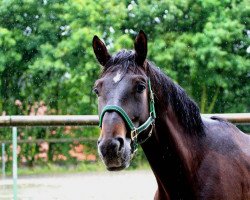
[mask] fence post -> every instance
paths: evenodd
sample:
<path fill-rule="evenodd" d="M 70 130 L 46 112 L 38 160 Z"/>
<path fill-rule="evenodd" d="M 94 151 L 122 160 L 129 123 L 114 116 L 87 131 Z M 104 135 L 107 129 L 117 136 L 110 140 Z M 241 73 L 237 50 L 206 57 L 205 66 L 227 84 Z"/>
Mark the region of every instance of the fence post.
<path fill-rule="evenodd" d="M 5 176 L 5 143 L 2 143 L 2 177 L 4 180 Z"/>
<path fill-rule="evenodd" d="M 12 129 L 12 139 L 13 155 L 13 161 L 12 159 L 13 167 L 12 171 L 13 177 L 13 199 L 16 200 L 17 200 L 17 129 L 18 128 L 14 127 Z"/>

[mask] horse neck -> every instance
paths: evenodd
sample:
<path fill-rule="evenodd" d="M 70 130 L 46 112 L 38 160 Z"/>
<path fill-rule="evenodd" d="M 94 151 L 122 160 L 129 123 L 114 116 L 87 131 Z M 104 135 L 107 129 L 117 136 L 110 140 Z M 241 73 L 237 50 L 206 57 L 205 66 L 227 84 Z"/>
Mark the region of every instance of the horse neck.
<path fill-rule="evenodd" d="M 195 171 L 199 165 L 199 161 L 201 157 L 201 152 L 199 142 L 201 141 L 196 137 L 185 133 L 185 131 L 179 123 L 174 113 L 170 107 L 166 112 L 156 119 L 156 124 L 154 132 L 151 138 L 147 142 L 142 145 L 142 147 L 147 158 L 156 177 L 158 184 L 159 188 L 166 193 L 175 198 L 180 198 L 185 197 L 184 200 L 188 197 L 192 199 L 193 195 L 194 186 L 192 181 L 195 176 Z"/>

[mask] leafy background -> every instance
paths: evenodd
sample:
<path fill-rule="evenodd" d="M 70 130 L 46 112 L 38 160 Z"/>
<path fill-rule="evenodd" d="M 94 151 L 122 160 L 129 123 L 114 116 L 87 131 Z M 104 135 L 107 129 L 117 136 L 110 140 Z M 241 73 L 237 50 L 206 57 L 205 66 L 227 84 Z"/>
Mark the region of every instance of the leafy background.
<path fill-rule="evenodd" d="M 198 104 L 202 113 L 250 112 L 250 5 L 248 0 L 179 0 L 173 1 L 167 0 L 161 1 L 151 0 L 124 1 L 112 0 L 51 0 L 25 0 L 21 1 L 11 0 L 0 0 L 0 114 L 5 115 L 10 115 L 85 114 L 97 114 L 96 98 L 92 91 L 93 84 L 101 70 L 95 59 L 91 45 L 93 36 L 97 35 L 105 41 L 110 52 L 114 53 L 122 48 L 133 48 L 133 42 L 138 30 L 143 29 L 149 37 L 149 58 L 177 83 L 181 85 Z M 80 129 L 74 128 L 65 134 L 65 129 L 54 130 L 49 129 L 26 129 L 20 130 L 19 139 L 56 138 L 77 138 L 83 135 L 87 137 L 98 136 L 98 129 Z M 69 151 L 82 144 L 80 142 L 71 144 L 63 144 L 50 143 L 48 148 L 51 155 L 42 161 L 53 161 L 53 155 L 61 154 L 72 161 Z M 41 143 L 29 145 L 25 144 L 20 145 L 19 159 L 25 157 L 24 161 L 33 167 L 35 161 L 35 157 L 40 151 Z M 0 140 L 7 140 L 11 138 L 11 134 L 5 134 L 7 130 L 3 129 L 0 132 Z M 95 147 L 93 143 L 83 148 L 85 153 L 89 151 L 95 154 Z M 7 152 L 11 161 L 11 146 L 8 146 Z"/>

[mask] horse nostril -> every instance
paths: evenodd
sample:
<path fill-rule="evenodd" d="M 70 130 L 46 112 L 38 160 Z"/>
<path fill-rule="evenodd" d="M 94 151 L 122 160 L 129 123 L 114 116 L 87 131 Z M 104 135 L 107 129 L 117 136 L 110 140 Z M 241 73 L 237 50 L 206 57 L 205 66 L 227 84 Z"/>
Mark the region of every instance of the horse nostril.
<path fill-rule="evenodd" d="M 124 139 L 121 137 L 119 137 L 115 138 L 117 139 L 119 143 L 118 152 L 120 152 L 124 147 Z"/>
<path fill-rule="evenodd" d="M 116 137 L 114 138 L 107 139 L 105 140 L 100 140 L 100 138 L 97 142 L 98 146 L 98 150 L 102 157 L 106 157 L 106 156 L 110 157 L 110 158 L 119 156 L 122 152 L 123 154 L 125 144 L 124 144 L 125 142 L 123 138 L 121 137 Z"/>

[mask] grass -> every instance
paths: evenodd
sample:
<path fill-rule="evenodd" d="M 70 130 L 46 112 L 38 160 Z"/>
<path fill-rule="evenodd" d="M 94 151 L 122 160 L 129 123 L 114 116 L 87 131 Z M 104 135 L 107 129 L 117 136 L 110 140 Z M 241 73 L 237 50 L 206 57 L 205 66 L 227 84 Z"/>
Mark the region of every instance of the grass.
<path fill-rule="evenodd" d="M 18 176 L 35 175 L 66 174 L 75 173 L 102 172 L 106 171 L 106 168 L 100 159 L 99 157 L 96 162 L 87 161 L 75 162 L 77 161 L 71 162 L 71 163 L 63 161 L 59 163 L 51 162 L 44 163 L 46 162 L 35 163 L 34 167 L 20 166 L 18 166 Z M 148 162 L 141 148 L 139 148 L 137 154 L 132 160 L 129 168 L 125 169 L 128 170 L 138 170 L 136 169 L 145 170 L 150 169 Z M 12 176 L 12 168 L 11 163 L 9 163 L 8 168 L 9 169 L 5 171 L 7 176 Z"/>
<path fill-rule="evenodd" d="M 29 167 L 23 167 L 19 168 L 18 173 L 18 175 L 31 175 L 56 174 L 74 173 L 81 172 L 87 172 L 100 171 L 104 171 L 105 169 L 101 162 L 91 163 L 83 162 L 76 165 L 60 165 L 52 163 L 42 166 L 36 166 L 31 168 Z"/>
<path fill-rule="evenodd" d="M 80 162 L 74 165 L 72 164 L 61 164 L 49 163 L 45 165 L 32 167 L 19 167 L 18 170 L 18 176 L 36 175 L 40 175 L 63 174 L 77 173 L 82 172 L 80 173 L 97 172 L 102 172 L 106 171 L 106 169 L 104 165 L 101 161 L 96 161 L 98 162 Z M 132 162 L 130 167 L 127 170 L 148 169 L 150 169 L 150 168 L 147 162 L 141 161 L 139 162 Z M 7 177 L 12 175 L 12 171 L 7 171 L 6 173 Z"/>

